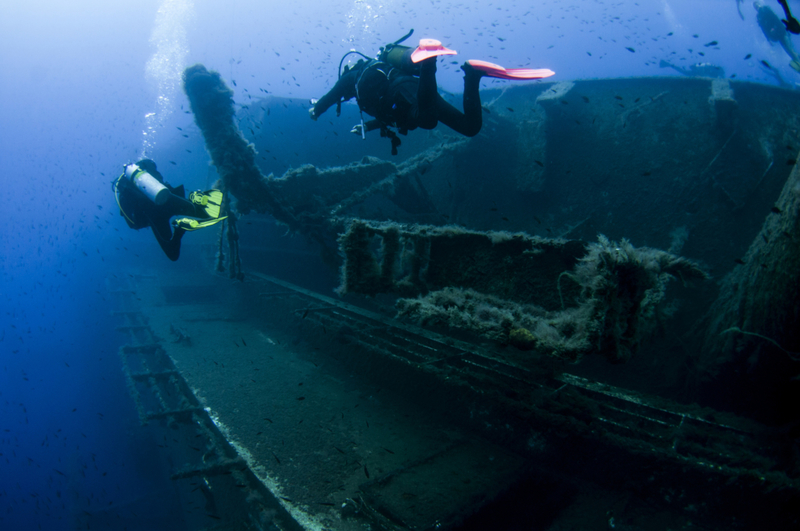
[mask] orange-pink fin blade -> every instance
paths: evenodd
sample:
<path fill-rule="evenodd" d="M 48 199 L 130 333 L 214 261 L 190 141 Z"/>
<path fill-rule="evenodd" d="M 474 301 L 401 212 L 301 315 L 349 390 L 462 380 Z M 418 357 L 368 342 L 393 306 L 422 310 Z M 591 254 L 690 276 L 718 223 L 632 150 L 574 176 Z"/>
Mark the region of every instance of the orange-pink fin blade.
<path fill-rule="evenodd" d="M 440 41 L 433 39 L 420 39 L 419 46 L 412 52 L 411 57 L 412 62 L 416 63 L 432 57 L 443 55 L 456 55 L 457 51 L 446 48 L 442 45 Z"/>
<path fill-rule="evenodd" d="M 467 62 L 474 68 L 482 71 L 488 76 L 502 79 L 517 80 L 529 80 L 546 78 L 555 75 L 554 71 L 547 69 L 529 69 L 525 68 L 507 69 L 499 65 L 485 61 L 472 59 Z"/>

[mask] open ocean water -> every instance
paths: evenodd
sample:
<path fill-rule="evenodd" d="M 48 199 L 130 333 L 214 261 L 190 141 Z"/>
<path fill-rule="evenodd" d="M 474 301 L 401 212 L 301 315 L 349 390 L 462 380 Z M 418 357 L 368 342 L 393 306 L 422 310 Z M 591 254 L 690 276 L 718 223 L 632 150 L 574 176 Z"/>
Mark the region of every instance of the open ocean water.
<path fill-rule="evenodd" d="M 441 57 L 437 77 L 441 93 L 459 108 L 463 59 L 483 59 L 510 67 L 550 68 L 557 73 L 552 81 L 693 75 L 751 82 L 796 91 L 800 74 L 791 66 L 793 46 L 800 46 L 800 38 L 764 14 L 767 7 L 780 19 L 786 17 L 778 1 L 703 0 L 656 0 L 617 2 L 595 0 L 497 1 L 336 0 L 329 2 L 292 2 L 157 0 L 126 2 L 32 0 L 0 5 L 0 170 L 3 195 L 0 223 L 0 528 L 9 530 L 138 529 L 190 529 L 172 473 L 176 466 L 163 450 L 172 443 L 155 426 L 142 427 L 120 366 L 118 322 L 107 286 L 131 270 L 175 272 L 211 268 L 211 260 L 169 262 L 148 230 L 131 231 L 120 215 L 110 186 L 125 164 L 151 157 L 171 184 L 184 184 L 187 190 L 209 189 L 217 177 L 181 86 L 181 72 L 196 62 L 220 73 L 233 92 L 241 131 L 258 147 L 261 172 L 277 176 L 308 163 L 323 167 L 351 163 L 369 155 L 399 163 L 426 147 L 428 136 L 412 130 L 395 158 L 389 155 L 388 141 L 375 133 L 365 143 L 349 132 L 358 113 L 347 103 L 339 120 L 332 109 L 315 123 L 304 114 L 311 98 L 319 98 L 334 85 L 339 58 L 353 48 L 370 55 L 414 28 L 414 37 L 433 37 L 459 52 L 455 62 Z M 332 295 L 337 273 L 313 258 L 316 246 L 296 240 L 282 262 L 269 265 L 270 272 Z M 263 98 L 280 98 L 256 132 L 249 111 Z M 216 230 L 186 234 L 184 246 L 214 245 Z M 484 78 L 480 87 L 493 97 L 515 82 Z M 794 142 L 775 157 L 784 168 L 798 152 L 800 139 L 794 130 Z M 268 242 L 281 241 L 284 229 L 271 224 L 258 235 Z M 800 2 L 788 0 L 788 6 L 800 14 Z M 736 239 L 737 234 L 721 234 L 720 240 Z"/>

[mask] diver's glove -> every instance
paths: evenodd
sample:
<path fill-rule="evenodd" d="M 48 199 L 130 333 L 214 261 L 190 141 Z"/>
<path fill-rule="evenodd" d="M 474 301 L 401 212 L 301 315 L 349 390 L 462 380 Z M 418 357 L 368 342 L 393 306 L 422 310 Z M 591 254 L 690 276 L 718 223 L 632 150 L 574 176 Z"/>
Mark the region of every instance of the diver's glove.
<path fill-rule="evenodd" d="M 350 131 L 350 132 L 359 136 L 364 136 L 364 126 L 361 124 L 356 124 Z"/>
<path fill-rule="evenodd" d="M 314 99 L 310 99 L 311 106 L 308 111 L 311 119 L 316 122 L 318 117 L 317 117 L 315 113 L 315 106 L 318 100 Z"/>

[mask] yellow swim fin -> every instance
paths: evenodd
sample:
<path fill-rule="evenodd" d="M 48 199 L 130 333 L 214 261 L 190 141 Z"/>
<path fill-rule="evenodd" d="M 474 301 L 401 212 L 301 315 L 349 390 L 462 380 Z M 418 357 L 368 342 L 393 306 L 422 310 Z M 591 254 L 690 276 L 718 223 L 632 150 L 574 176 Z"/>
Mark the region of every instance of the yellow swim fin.
<path fill-rule="evenodd" d="M 207 215 L 212 218 L 219 218 L 221 206 L 223 199 L 223 193 L 219 190 L 213 189 L 203 192 L 197 191 L 190 194 L 189 200 L 196 205 L 203 207 Z"/>
<path fill-rule="evenodd" d="M 186 231 L 193 231 L 208 227 L 226 219 L 228 217 L 226 216 L 213 219 L 205 220 L 198 220 L 191 218 L 180 218 L 172 221 L 173 226 L 180 228 Z"/>

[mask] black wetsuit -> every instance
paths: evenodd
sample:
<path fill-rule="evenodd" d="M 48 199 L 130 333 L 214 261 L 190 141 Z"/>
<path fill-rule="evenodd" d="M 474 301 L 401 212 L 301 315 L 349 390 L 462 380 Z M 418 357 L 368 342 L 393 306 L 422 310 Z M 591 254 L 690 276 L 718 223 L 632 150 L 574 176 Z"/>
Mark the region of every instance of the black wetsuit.
<path fill-rule="evenodd" d="M 387 126 L 396 127 L 402 135 L 415 128 L 433 129 L 440 121 L 459 133 L 469 137 L 476 136 L 482 127 L 482 121 L 479 83 L 483 73 L 468 67 L 464 76 L 463 113 L 444 100 L 438 92 L 435 75 L 436 66 L 435 57 L 420 63 L 419 77 L 411 75 L 403 70 L 378 61 L 361 62 L 343 74 L 334 87 L 314 105 L 314 118 L 318 117 L 334 104 L 356 98 L 361 110 L 376 118 L 365 125 L 367 130 L 381 128 L 384 135 Z"/>
<path fill-rule="evenodd" d="M 170 195 L 165 203 L 158 206 L 125 177 L 118 181 L 119 206 L 125 214 L 121 213 L 130 227 L 137 230 L 148 227 L 152 228 L 153 233 L 162 249 L 170 260 L 175 261 L 179 259 L 181 239 L 186 231 L 177 227 L 173 231 L 169 220 L 174 216 L 186 216 L 209 219 L 204 209 L 185 199 L 185 193 L 183 185 L 173 187 L 166 183 L 162 175 L 157 171 L 155 161 L 144 159 L 135 164 L 141 168 L 161 182 L 170 191 Z"/>
<path fill-rule="evenodd" d="M 796 34 L 800 34 L 800 22 L 792 16 L 792 14 L 786 0 L 778 0 L 778 2 L 782 7 L 784 11 L 786 18 L 782 20 L 785 27 L 790 33 Z"/>

